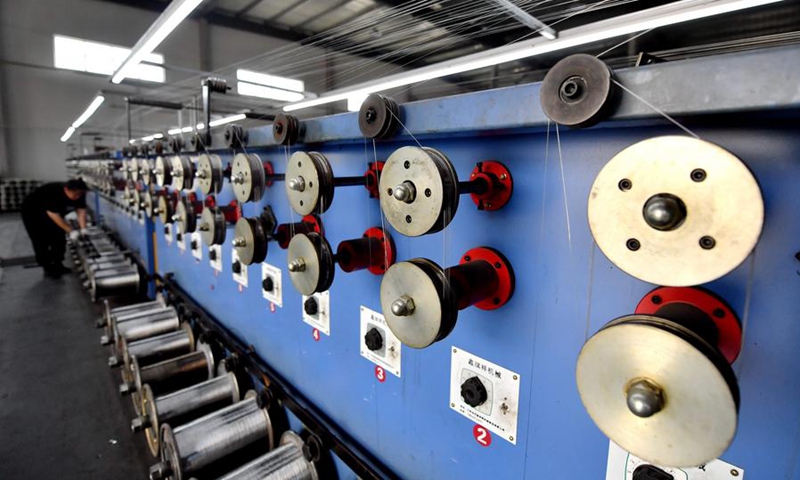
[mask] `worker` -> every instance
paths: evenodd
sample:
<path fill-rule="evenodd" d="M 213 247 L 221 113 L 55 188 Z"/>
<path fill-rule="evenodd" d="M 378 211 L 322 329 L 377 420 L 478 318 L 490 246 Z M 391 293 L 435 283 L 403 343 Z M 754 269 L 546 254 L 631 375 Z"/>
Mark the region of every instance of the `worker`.
<path fill-rule="evenodd" d="M 32 243 L 37 263 L 43 267 L 46 276 L 55 278 L 72 271 L 63 265 L 63 261 L 67 234 L 73 242 L 78 239 L 86 227 L 86 209 L 85 194 L 88 187 L 82 179 L 72 179 L 66 182 L 55 182 L 42 185 L 29 194 L 23 202 L 21 211 L 23 222 Z M 76 211 L 80 229 L 75 229 L 63 218 L 71 209 Z"/>

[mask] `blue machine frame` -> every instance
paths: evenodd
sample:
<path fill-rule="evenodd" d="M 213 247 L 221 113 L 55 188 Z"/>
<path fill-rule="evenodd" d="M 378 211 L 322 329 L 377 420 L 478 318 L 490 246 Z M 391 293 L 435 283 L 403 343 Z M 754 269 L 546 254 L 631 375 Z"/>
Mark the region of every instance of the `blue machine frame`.
<path fill-rule="evenodd" d="M 209 265 L 206 246 L 202 262 L 166 243 L 159 219 L 141 225 L 102 196 L 96 202 L 106 224 L 155 271 L 170 274 L 190 295 L 358 442 L 400 477 L 411 479 L 481 478 L 536 479 L 599 479 L 605 476 L 608 441 L 584 411 L 575 383 L 575 362 L 583 343 L 607 321 L 632 313 L 639 299 L 653 287 L 618 270 L 595 246 L 587 222 L 587 198 L 595 176 L 609 159 L 627 146 L 650 137 L 683 133 L 638 99 L 626 93 L 613 120 L 580 132 L 550 125 L 538 104 L 538 83 L 403 105 L 405 129 L 393 139 L 374 142 L 360 136 L 355 113 L 305 120 L 305 141 L 290 148 L 273 145 L 270 128 L 251 129 L 246 150 L 272 163 L 280 174 L 292 152 L 311 149 L 327 155 L 337 176 L 362 175 L 370 161 L 386 159 L 397 147 L 420 144 L 438 149 L 449 157 L 463 180 L 479 160 L 499 160 L 510 169 L 515 183 L 512 201 L 502 210 L 482 213 L 465 197 L 449 228 L 429 236 L 409 238 L 392 231 L 400 261 L 425 256 L 447 268 L 470 248 L 485 245 L 501 250 L 515 266 L 516 295 L 497 311 L 463 310 L 453 334 L 423 351 L 403 347 L 402 376 L 376 380 L 373 364 L 360 356 L 359 308 L 363 306 L 380 312 L 379 278 L 364 271 L 347 274 L 339 270 L 330 290 L 331 334 L 315 340 L 310 326 L 302 322 L 302 301 L 286 275 L 286 252 L 271 243 L 266 262 L 283 269 L 283 308 L 271 309 L 260 290 L 260 268 L 249 267 L 249 288 L 242 288 L 231 278 L 231 227 L 222 246 L 223 270 L 217 275 Z M 706 287 L 725 298 L 741 318 L 744 329 L 743 351 L 733 366 L 741 389 L 738 434 L 722 458 L 744 469 L 749 479 L 800 479 L 800 324 L 797 320 L 800 235 L 800 160 L 800 138 L 797 125 L 800 102 L 800 48 L 788 47 L 646 66 L 617 72 L 621 83 L 670 115 L 676 116 L 702 138 L 721 146 L 742 159 L 761 183 L 767 219 L 757 248 L 739 268 Z M 450 348 L 461 348 L 520 374 L 520 410 L 516 445 L 498 438 L 487 448 L 473 438 L 473 423 L 449 407 Z M 378 204 L 362 187 L 337 188 L 331 208 L 322 215 L 326 236 L 333 246 L 383 222 Z M 271 204 L 280 223 L 300 220 L 288 204 L 282 183 L 269 187 L 260 202 L 243 204 L 243 215 L 252 217 Z M 235 198 L 227 181 L 216 202 L 222 206 Z M 337 462 L 340 478 L 356 478 L 343 462 Z M 216 149 L 224 163 L 232 161 L 232 150 Z"/>

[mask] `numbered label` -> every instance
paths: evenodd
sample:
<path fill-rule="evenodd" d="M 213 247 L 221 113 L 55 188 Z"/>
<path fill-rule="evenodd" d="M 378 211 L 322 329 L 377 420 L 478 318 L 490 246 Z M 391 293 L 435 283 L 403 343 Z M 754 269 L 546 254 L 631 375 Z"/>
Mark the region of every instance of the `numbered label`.
<path fill-rule="evenodd" d="M 386 378 L 386 371 L 380 366 L 376 366 L 375 369 L 375 376 L 378 381 L 382 383 L 385 382 Z"/>
<path fill-rule="evenodd" d="M 303 321 L 326 335 L 330 336 L 330 296 L 328 291 L 320 293 L 316 293 L 310 296 L 302 296 Z"/>
<path fill-rule="evenodd" d="M 261 278 L 262 282 L 261 286 L 262 290 L 262 296 L 271 303 L 270 309 L 274 312 L 275 305 L 282 308 L 282 273 L 280 268 L 269 264 L 262 264 Z"/>
<path fill-rule="evenodd" d="M 167 244 L 168 245 L 172 245 L 173 241 L 174 241 L 173 226 L 172 224 L 166 224 L 164 227 L 164 237 Z"/>
<path fill-rule="evenodd" d="M 190 249 L 194 258 L 199 262 L 203 260 L 203 245 L 202 238 L 199 232 L 192 232 L 189 237 Z"/>
<path fill-rule="evenodd" d="M 315 328 L 312 331 L 312 336 L 314 340 L 318 342 L 319 341 L 321 337 L 320 334 L 319 329 Z"/>
<path fill-rule="evenodd" d="M 487 447 L 491 445 L 492 441 L 492 436 L 490 432 L 484 427 L 480 425 L 475 425 L 473 429 L 473 435 L 478 444 L 482 446 Z"/>
<path fill-rule="evenodd" d="M 609 441 L 609 448 L 606 480 L 632 480 L 634 473 L 639 468 L 653 468 L 672 476 L 673 479 L 688 480 L 744 480 L 744 469 L 720 460 L 714 460 L 698 467 L 688 468 L 679 468 L 653 465 L 628 452 L 613 442 Z"/>
<path fill-rule="evenodd" d="M 401 377 L 401 362 L 402 344 L 388 327 L 383 315 L 366 307 L 360 306 L 360 355 L 398 377 Z"/>
<path fill-rule="evenodd" d="M 221 245 L 211 245 L 209 248 L 209 261 L 210 265 L 215 272 L 215 276 L 219 274 L 223 270 L 222 251 Z"/>
<path fill-rule="evenodd" d="M 241 291 L 248 286 L 248 266 L 243 263 L 239 258 L 237 250 L 232 248 L 231 259 L 231 267 L 233 279 L 235 282 L 239 284 L 239 291 Z"/>
<path fill-rule="evenodd" d="M 185 253 L 186 249 L 186 240 L 185 235 L 184 235 L 180 233 L 176 233 L 176 243 L 179 250 L 181 254 Z"/>

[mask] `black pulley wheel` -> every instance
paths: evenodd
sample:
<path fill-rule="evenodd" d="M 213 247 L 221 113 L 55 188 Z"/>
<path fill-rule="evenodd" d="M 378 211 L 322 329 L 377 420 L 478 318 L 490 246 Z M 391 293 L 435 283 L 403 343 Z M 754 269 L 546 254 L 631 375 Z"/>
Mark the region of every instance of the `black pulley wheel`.
<path fill-rule="evenodd" d="M 585 54 L 575 54 L 563 59 L 550 69 L 542 83 L 540 90 L 540 100 L 543 111 L 553 122 L 575 128 L 585 128 L 596 124 L 611 115 L 616 107 L 618 96 L 616 86 L 613 82 L 613 72 L 605 63 L 593 56 Z"/>
<path fill-rule="evenodd" d="M 273 137 L 276 143 L 282 145 L 290 145 L 296 143 L 300 132 L 300 124 L 297 118 L 293 116 L 281 113 L 276 116 L 273 125 Z"/>
<path fill-rule="evenodd" d="M 379 94 L 370 94 L 362 104 L 359 113 L 358 120 L 360 130 L 365 137 L 370 138 L 386 138 L 392 136 L 396 131 L 399 124 L 400 111 L 396 102 L 392 99 Z"/>

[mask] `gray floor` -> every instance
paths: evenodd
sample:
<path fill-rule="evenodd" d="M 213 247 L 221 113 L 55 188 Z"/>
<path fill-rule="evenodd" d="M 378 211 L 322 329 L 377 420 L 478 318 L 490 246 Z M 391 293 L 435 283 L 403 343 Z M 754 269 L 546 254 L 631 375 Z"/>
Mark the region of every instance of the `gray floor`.
<path fill-rule="evenodd" d="M 99 307 L 91 303 L 74 274 L 55 280 L 45 278 L 41 269 L 16 266 L 0 270 L 0 433 L 0 480 L 27 479 L 145 479 L 148 466 L 154 462 L 141 438 L 133 436 L 128 427 L 133 410 L 129 399 L 120 397 L 116 390 L 120 375 L 106 366 L 108 351 L 98 343 L 100 333 L 93 324 L 100 311 Z M 30 254 L 23 227 L 7 215 L 0 215 L 0 257 Z"/>

